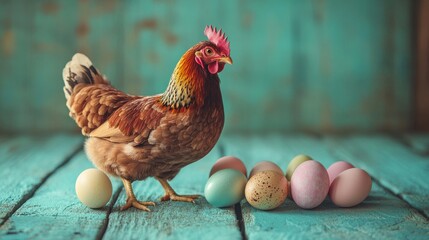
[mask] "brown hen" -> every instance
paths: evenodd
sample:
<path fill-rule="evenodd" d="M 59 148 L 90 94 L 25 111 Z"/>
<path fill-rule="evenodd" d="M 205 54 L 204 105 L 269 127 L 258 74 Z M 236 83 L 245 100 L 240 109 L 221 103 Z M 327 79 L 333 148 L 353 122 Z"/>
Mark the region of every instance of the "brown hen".
<path fill-rule="evenodd" d="M 197 195 L 182 196 L 175 193 L 167 181 L 173 179 L 183 167 L 202 158 L 213 148 L 220 136 L 224 123 L 224 116 L 222 98 L 220 90 L 218 73 L 222 71 L 225 63 L 233 64 L 230 56 L 229 43 L 223 33 L 210 26 L 205 29 L 205 34 L 210 40 L 201 42 L 192 47 L 182 56 L 172 74 L 169 85 L 163 94 L 152 96 L 134 96 L 126 94 L 112 87 L 84 54 L 76 53 L 63 69 L 64 91 L 71 116 L 82 130 L 82 134 L 89 137 L 85 145 L 86 154 L 98 169 L 122 179 L 127 195 L 126 204 L 121 208 L 125 210 L 132 206 L 149 212 L 148 206 L 155 203 L 137 201 L 131 185 L 133 181 L 154 177 L 161 183 L 166 193 L 162 200 L 169 200 L 193 202 Z"/>

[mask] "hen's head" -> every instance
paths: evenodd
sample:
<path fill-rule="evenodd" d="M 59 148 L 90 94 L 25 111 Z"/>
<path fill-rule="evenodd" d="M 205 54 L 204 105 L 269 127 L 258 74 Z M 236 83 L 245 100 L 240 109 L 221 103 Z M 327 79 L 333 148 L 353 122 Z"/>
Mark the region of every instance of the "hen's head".
<path fill-rule="evenodd" d="M 205 29 L 204 34 L 208 37 L 209 41 L 204 42 L 200 44 L 200 48 L 195 52 L 195 60 L 203 69 L 207 69 L 211 74 L 216 74 L 222 71 L 224 67 L 225 63 L 232 64 L 232 60 L 230 56 L 230 44 L 222 30 L 218 30 L 208 25 Z"/>

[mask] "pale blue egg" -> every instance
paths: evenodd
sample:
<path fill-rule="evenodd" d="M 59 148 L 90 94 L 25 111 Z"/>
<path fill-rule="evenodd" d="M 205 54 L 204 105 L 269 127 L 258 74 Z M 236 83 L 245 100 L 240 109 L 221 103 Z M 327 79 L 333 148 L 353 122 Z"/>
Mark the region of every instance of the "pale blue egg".
<path fill-rule="evenodd" d="M 224 169 L 217 172 L 210 177 L 207 182 L 205 188 L 205 197 L 208 202 L 215 207 L 226 207 L 231 206 L 241 201 L 244 197 L 244 191 L 247 181 L 247 179 L 243 173 L 237 170 L 233 169 Z"/>

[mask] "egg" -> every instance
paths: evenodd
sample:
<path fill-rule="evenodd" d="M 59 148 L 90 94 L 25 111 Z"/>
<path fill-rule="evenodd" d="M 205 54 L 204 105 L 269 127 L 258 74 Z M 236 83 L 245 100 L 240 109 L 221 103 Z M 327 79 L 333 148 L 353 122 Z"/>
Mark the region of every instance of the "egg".
<path fill-rule="evenodd" d="M 330 185 L 334 179 L 342 172 L 346 170 L 354 167 L 353 165 L 345 161 L 340 161 L 333 163 L 327 170 L 330 181 Z"/>
<path fill-rule="evenodd" d="M 204 192 L 206 200 L 212 205 L 216 207 L 227 207 L 235 204 L 241 201 L 244 197 L 244 191 L 247 181 L 246 176 L 241 172 L 237 170 L 233 169 L 225 169 L 218 171 L 211 176 L 206 183 Z"/>
<path fill-rule="evenodd" d="M 292 197 L 296 204 L 300 207 L 305 209 L 309 209 L 314 208 L 318 206 L 323 202 L 327 195 L 329 190 L 329 177 L 327 172 L 323 165 L 316 161 L 312 160 L 308 160 L 300 164 L 295 170 L 292 176 L 291 181 L 291 187 Z"/>
<path fill-rule="evenodd" d="M 247 170 L 244 164 L 239 158 L 231 156 L 224 156 L 216 161 L 214 165 L 212 167 L 209 176 L 213 175 L 215 173 L 220 170 L 225 169 L 235 169 L 241 172 L 246 176 L 247 176 Z"/>
<path fill-rule="evenodd" d="M 302 155 L 298 155 L 293 158 L 288 165 L 286 172 L 286 178 L 290 181 L 293 174 L 295 170 L 300 164 L 304 162 L 313 159 L 309 156 L 305 155 L 301 154 Z"/>
<path fill-rule="evenodd" d="M 333 203 L 338 206 L 343 207 L 352 207 L 362 202 L 368 195 L 371 189 L 372 185 L 371 177 L 364 170 L 357 168 L 351 168 L 344 171 L 337 176 L 332 183 L 330 187 L 329 195 Z"/>
<path fill-rule="evenodd" d="M 273 162 L 269 161 L 263 161 L 256 164 L 251 171 L 249 175 L 249 179 L 250 178 L 257 173 L 264 171 L 270 170 L 283 174 L 283 172 L 279 166 Z"/>
<path fill-rule="evenodd" d="M 262 171 L 255 174 L 250 178 L 246 185 L 245 191 L 245 195 L 246 199 L 250 205 L 258 209 L 265 210 L 270 210 L 278 207 L 284 202 L 287 197 L 288 193 L 288 182 L 282 173 L 272 170 L 268 170 L 266 171 Z"/>
<path fill-rule="evenodd" d="M 110 180 L 107 175 L 103 172 L 95 168 L 91 168 L 83 171 L 78 177 L 75 184 L 75 190 L 78 198 L 82 203 L 88 207 L 93 208 L 100 208 L 106 205 L 110 199 L 112 194 L 112 185 Z"/>

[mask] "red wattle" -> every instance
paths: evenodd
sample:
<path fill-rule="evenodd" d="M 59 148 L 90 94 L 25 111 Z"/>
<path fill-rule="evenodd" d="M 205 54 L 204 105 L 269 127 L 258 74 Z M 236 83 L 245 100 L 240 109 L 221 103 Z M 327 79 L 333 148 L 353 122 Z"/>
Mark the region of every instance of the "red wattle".
<path fill-rule="evenodd" d="M 215 74 L 218 73 L 219 65 L 217 61 L 216 61 L 214 62 L 213 62 L 208 65 L 208 69 L 211 74 Z"/>

